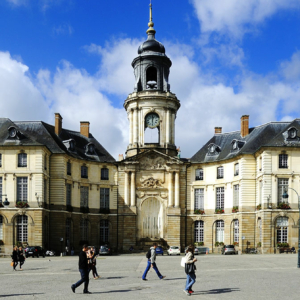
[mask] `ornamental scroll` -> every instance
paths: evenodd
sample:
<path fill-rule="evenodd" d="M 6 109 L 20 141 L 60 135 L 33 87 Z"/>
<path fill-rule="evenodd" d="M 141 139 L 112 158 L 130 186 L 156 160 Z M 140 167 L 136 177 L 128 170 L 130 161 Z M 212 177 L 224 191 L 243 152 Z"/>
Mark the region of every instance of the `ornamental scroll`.
<path fill-rule="evenodd" d="M 163 186 L 161 186 L 162 184 L 162 180 L 158 179 L 155 179 L 152 177 L 149 178 L 145 180 L 141 180 L 143 179 L 139 180 L 141 181 L 141 187 L 148 188 L 159 188 Z"/>

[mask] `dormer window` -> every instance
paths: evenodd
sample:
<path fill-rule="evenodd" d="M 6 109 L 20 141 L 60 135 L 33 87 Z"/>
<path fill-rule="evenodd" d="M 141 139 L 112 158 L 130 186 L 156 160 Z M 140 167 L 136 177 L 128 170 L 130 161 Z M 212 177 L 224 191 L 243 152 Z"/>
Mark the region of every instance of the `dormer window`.
<path fill-rule="evenodd" d="M 86 145 L 86 154 L 92 155 L 95 154 L 95 145 L 92 143 L 90 143 Z"/>
<path fill-rule="evenodd" d="M 64 144 L 68 151 L 73 151 L 74 153 L 76 144 L 74 139 L 71 139 L 63 141 Z"/>
<path fill-rule="evenodd" d="M 69 147 L 70 150 L 73 151 L 75 150 L 75 142 L 72 138 L 72 140 L 70 140 Z"/>
<path fill-rule="evenodd" d="M 8 128 L 9 137 L 12 138 L 16 138 L 17 136 L 18 131 L 17 130 L 15 127 L 12 126 Z"/>
<path fill-rule="evenodd" d="M 231 143 L 232 145 L 232 151 L 237 151 L 241 149 L 245 143 L 245 142 L 234 139 L 234 141 L 233 139 Z"/>
<path fill-rule="evenodd" d="M 297 136 L 297 129 L 292 127 L 293 128 L 288 129 L 288 138 L 293 139 L 295 139 Z"/>
<path fill-rule="evenodd" d="M 221 152 L 221 148 L 218 146 L 212 143 L 208 146 L 208 154 L 211 155 L 216 155 L 220 153 Z"/>

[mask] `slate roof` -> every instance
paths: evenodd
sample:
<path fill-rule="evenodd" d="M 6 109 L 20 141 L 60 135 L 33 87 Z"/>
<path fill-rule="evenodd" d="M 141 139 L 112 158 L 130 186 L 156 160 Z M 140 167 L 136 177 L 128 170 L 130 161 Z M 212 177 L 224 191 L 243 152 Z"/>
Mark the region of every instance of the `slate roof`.
<path fill-rule="evenodd" d="M 77 132 L 65 129 L 62 130 L 58 137 L 55 133 L 55 127 L 44 122 L 40 121 L 19 121 L 13 122 L 7 118 L 0 118 L 0 146 L 45 146 L 53 153 L 59 154 L 66 153 L 75 158 L 93 161 L 106 162 L 115 162 L 115 160 L 97 140 L 90 134 L 89 138 L 86 137 Z M 14 127 L 21 133 L 19 138 L 17 139 L 9 137 L 8 130 L 12 125 Z M 76 145 L 74 151 L 69 151 L 62 141 L 74 139 Z M 93 143 L 95 146 L 95 151 L 94 155 L 90 155 L 86 154 L 85 147 L 88 143 Z"/>
<path fill-rule="evenodd" d="M 192 162 L 203 163 L 221 161 L 233 158 L 241 154 L 253 154 L 263 147 L 285 147 L 292 146 L 300 147 L 300 119 L 296 119 L 291 122 L 272 122 L 249 129 L 249 133 L 246 137 L 242 138 L 239 131 L 220 134 L 216 134 L 195 154 L 194 154 L 190 160 Z M 287 140 L 286 134 L 288 129 L 292 127 L 296 128 L 298 130 L 297 137 L 293 140 Z M 209 144 L 214 144 L 220 147 L 220 152 L 214 155 L 210 155 L 208 151 Z M 233 150 L 232 144 L 233 140 L 239 141 L 241 146 L 238 150 Z"/>

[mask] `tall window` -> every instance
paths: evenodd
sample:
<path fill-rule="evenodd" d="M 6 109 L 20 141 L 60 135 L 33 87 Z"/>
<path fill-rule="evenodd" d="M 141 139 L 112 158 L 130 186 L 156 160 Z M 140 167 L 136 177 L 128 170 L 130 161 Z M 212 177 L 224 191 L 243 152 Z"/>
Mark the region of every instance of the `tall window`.
<path fill-rule="evenodd" d="M 279 157 L 279 168 L 288 168 L 288 155 L 286 154 L 280 154 Z"/>
<path fill-rule="evenodd" d="M 223 220 L 220 220 L 216 221 L 216 242 L 224 242 L 224 222 Z"/>
<path fill-rule="evenodd" d="M 25 215 L 19 215 L 17 218 L 17 242 L 27 242 L 28 240 L 28 217 Z"/>
<path fill-rule="evenodd" d="M 278 217 L 276 222 L 277 224 L 277 243 L 287 243 L 288 239 L 287 240 L 288 234 L 288 218 L 286 217 Z"/>
<path fill-rule="evenodd" d="M 283 178 L 278 178 L 278 203 L 288 202 L 287 201 L 289 200 L 287 199 L 282 198 L 283 193 L 288 190 L 288 181 L 290 180 Z"/>
<path fill-rule="evenodd" d="M 85 166 L 81 166 L 81 178 L 88 178 L 88 168 Z"/>
<path fill-rule="evenodd" d="M 66 229 L 65 227 L 66 232 L 66 236 L 65 238 L 67 247 L 68 246 L 70 246 L 71 234 L 71 220 L 72 219 L 68 218 L 66 220 Z"/>
<path fill-rule="evenodd" d="M 100 188 L 100 209 L 109 209 L 109 188 Z"/>
<path fill-rule="evenodd" d="M 239 163 L 236 163 L 234 166 L 234 176 L 240 175 L 239 174 Z"/>
<path fill-rule="evenodd" d="M 70 205 L 71 207 L 71 197 L 72 185 L 70 184 L 66 184 L 66 205 Z"/>
<path fill-rule="evenodd" d="M 19 153 L 18 156 L 18 167 L 27 167 L 27 154 L 25 153 Z"/>
<path fill-rule="evenodd" d="M 2 167 L 2 154 L 0 152 L 0 167 Z"/>
<path fill-rule="evenodd" d="M 204 210 L 204 189 L 195 189 L 195 211 L 196 209 L 199 210 Z"/>
<path fill-rule="evenodd" d="M 47 155 L 45 155 L 44 158 L 44 169 L 47 170 Z"/>
<path fill-rule="evenodd" d="M 204 242 L 204 222 L 202 221 L 195 221 L 194 239 L 195 242 Z"/>
<path fill-rule="evenodd" d="M 224 177 L 224 171 L 223 166 L 219 167 L 217 169 L 217 179 L 225 178 Z"/>
<path fill-rule="evenodd" d="M 17 177 L 17 201 L 22 201 L 27 202 L 28 198 L 28 178 L 26 177 Z"/>
<path fill-rule="evenodd" d="M 47 203 L 47 179 L 44 179 L 44 202 Z"/>
<path fill-rule="evenodd" d="M 234 220 L 234 233 L 233 231 L 234 238 L 234 242 L 239 243 L 239 220 Z"/>
<path fill-rule="evenodd" d="M 102 168 L 101 171 L 101 180 L 109 180 L 109 172 L 108 168 Z"/>
<path fill-rule="evenodd" d="M 239 206 L 239 185 L 234 185 L 233 188 L 233 206 Z"/>
<path fill-rule="evenodd" d="M 2 185 L 2 177 L 0 177 L 0 203 L 2 203 L 2 190 L 3 192 Z"/>
<path fill-rule="evenodd" d="M 71 175 L 71 163 L 69 162 L 67 162 L 67 175 Z"/>
<path fill-rule="evenodd" d="M 83 241 L 87 241 L 88 239 L 88 220 L 86 219 L 81 219 L 80 225 L 81 239 Z"/>
<path fill-rule="evenodd" d="M 224 209 L 224 187 L 218 187 L 216 190 L 216 208 L 219 209 Z"/>
<path fill-rule="evenodd" d="M 262 221 L 259 217 L 258 222 L 259 236 L 259 242 L 262 242 Z"/>
<path fill-rule="evenodd" d="M 84 186 L 81 186 L 80 201 L 80 207 L 86 207 L 87 209 L 88 205 L 88 200 L 89 192 L 89 188 Z"/>
<path fill-rule="evenodd" d="M 3 240 L 3 218 L 0 214 L 0 240 Z"/>
<path fill-rule="evenodd" d="M 108 220 L 101 220 L 100 223 L 100 243 L 107 242 L 109 241 L 109 224 Z"/>
<path fill-rule="evenodd" d="M 195 174 L 195 178 L 196 182 L 198 180 L 203 180 L 203 169 L 196 169 Z"/>

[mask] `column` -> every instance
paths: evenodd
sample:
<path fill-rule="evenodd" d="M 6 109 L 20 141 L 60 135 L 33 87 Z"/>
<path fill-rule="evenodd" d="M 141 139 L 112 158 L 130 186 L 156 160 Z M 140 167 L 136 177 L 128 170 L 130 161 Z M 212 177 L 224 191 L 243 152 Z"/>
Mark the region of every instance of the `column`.
<path fill-rule="evenodd" d="M 129 135 L 129 142 L 131 146 L 133 143 L 133 110 L 131 109 L 129 113 L 130 130 Z"/>
<path fill-rule="evenodd" d="M 124 191 L 124 199 L 125 205 L 129 205 L 128 190 L 129 180 L 128 175 L 129 177 L 128 172 L 125 172 L 125 176 Z"/>
<path fill-rule="evenodd" d="M 135 200 L 136 196 L 135 181 L 135 173 L 133 170 L 131 173 L 131 206 L 136 206 Z"/>
<path fill-rule="evenodd" d="M 136 107 L 134 110 L 133 119 L 134 117 L 133 125 L 134 123 L 133 130 L 133 136 L 134 142 L 133 140 L 134 145 L 137 145 L 138 143 L 138 126 L 139 128 L 138 123 L 138 110 Z"/>
<path fill-rule="evenodd" d="M 173 172 L 170 172 L 169 175 L 169 199 L 168 203 L 169 201 L 168 205 L 169 207 L 173 207 L 174 206 L 173 201 Z"/>
<path fill-rule="evenodd" d="M 172 122 L 171 127 L 171 142 L 174 146 L 175 144 L 175 113 L 172 113 L 171 116 L 171 121 L 172 119 L 171 124 Z"/>
<path fill-rule="evenodd" d="M 179 179 L 179 172 L 176 172 L 175 175 L 175 207 L 179 207 L 180 205 L 180 194 Z"/>
<path fill-rule="evenodd" d="M 166 144 L 170 144 L 170 113 L 169 109 L 167 109 L 166 116 Z"/>

